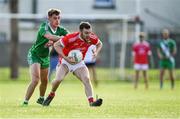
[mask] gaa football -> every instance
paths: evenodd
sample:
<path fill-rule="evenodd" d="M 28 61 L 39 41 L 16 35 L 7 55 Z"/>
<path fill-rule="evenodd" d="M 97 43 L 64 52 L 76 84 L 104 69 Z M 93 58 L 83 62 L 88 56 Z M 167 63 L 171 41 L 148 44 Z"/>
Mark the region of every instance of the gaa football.
<path fill-rule="evenodd" d="M 68 55 L 68 57 L 73 57 L 78 64 L 81 60 L 82 61 L 83 56 L 80 50 L 71 50 Z"/>

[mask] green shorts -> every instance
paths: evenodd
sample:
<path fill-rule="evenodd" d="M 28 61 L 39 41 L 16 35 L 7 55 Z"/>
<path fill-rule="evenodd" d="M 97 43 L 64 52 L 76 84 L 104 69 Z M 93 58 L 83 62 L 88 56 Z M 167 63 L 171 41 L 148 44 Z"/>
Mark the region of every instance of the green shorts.
<path fill-rule="evenodd" d="M 160 60 L 160 68 L 167 69 L 171 69 L 175 68 L 175 63 L 170 61 L 169 59 L 163 59 L 165 60 Z"/>
<path fill-rule="evenodd" d="M 50 59 L 48 55 L 48 57 L 43 57 L 43 58 L 36 55 L 37 54 L 31 54 L 33 53 L 29 52 L 27 58 L 28 64 L 31 65 L 35 63 L 39 63 L 41 66 L 41 68 L 48 68 L 50 63 Z"/>

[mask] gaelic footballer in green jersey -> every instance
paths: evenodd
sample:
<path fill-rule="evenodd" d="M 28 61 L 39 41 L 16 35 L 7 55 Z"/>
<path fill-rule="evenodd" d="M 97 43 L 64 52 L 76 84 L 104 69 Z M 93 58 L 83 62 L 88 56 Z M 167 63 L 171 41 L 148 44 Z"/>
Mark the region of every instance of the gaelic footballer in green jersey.
<path fill-rule="evenodd" d="M 38 31 L 36 40 L 30 49 L 28 53 L 28 62 L 30 66 L 30 70 L 31 80 L 30 84 L 28 86 L 23 104 L 23 106 L 26 105 L 28 105 L 28 102 L 34 91 L 40 79 L 41 82 L 39 90 L 40 90 L 40 96 L 38 100 L 37 99 L 37 103 L 42 104 L 44 100 L 44 97 L 47 86 L 48 78 L 48 69 L 50 61 L 49 60 L 49 47 L 53 45 L 53 43 L 59 40 L 61 36 L 65 36 L 68 32 L 66 29 L 60 26 L 60 10 L 56 9 L 50 9 L 48 12 L 48 22 L 43 22 L 40 26 L 39 30 Z"/>
<path fill-rule="evenodd" d="M 66 29 L 60 26 L 57 27 L 55 32 L 51 27 L 50 23 L 45 22 L 43 23 L 42 23 L 40 27 L 38 32 L 36 41 L 35 42 L 29 51 L 28 56 L 28 62 L 30 65 L 34 63 L 38 63 L 37 62 L 41 64 L 41 68 L 48 68 L 49 66 L 49 46 L 50 40 L 43 36 L 47 33 L 49 33 L 53 35 L 60 36 L 64 36 L 69 32 Z"/>
<path fill-rule="evenodd" d="M 160 62 L 160 89 L 164 88 L 163 87 L 163 78 L 165 69 L 168 69 L 169 74 L 171 82 L 171 89 L 175 88 L 174 87 L 174 79 L 173 70 L 175 67 L 175 61 L 174 57 L 177 51 L 176 44 L 176 42 L 169 37 L 169 31 L 166 29 L 164 29 L 162 33 L 163 38 L 160 42 L 158 46 L 157 52 L 158 54 L 158 56 L 160 60 L 159 64 Z"/>

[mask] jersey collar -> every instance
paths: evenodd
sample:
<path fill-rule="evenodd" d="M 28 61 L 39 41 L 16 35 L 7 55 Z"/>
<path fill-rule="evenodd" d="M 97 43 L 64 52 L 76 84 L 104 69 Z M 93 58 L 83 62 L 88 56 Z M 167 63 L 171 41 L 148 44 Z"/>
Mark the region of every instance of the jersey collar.
<path fill-rule="evenodd" d="M 48 25 L 53 33 L 55 34 L 57 30 L 57 27 L 55 31 L 51 26 L 49 22 Z"/>
<path fill-rule="evenodd" d="M 79 39 L 89 44 L 91 42 L 88 42 L 81 37 L 79 32 Z"/>
<path fill-rule="evenodd" d="M 83 37 L 80 36 L 80 32 L 79 35 L 79 39 L 83 41 L 85 40 L 81 38 Z"/>

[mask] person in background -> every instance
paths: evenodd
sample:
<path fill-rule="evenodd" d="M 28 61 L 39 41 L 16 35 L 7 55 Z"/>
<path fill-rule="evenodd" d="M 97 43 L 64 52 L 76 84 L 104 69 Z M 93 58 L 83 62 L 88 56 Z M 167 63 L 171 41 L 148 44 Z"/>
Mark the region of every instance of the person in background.
<path fill-rule="evenodd" d="M 148 85 L 147 71 L 149 68 L 148 63 L 149 65 L 148 56 L 150 56 L 152 53 L 151 52 L 149 43 L 146 41 L 145 40 L 145 33 L 143 32 L 142 31 L 139 35 L 139 41 L 134 43 L 133 45 L 133 49 L 132 47 L 133 51 L 132 51 L 134 66 L 135 71 L 135 75 L 134 88 L 137 89 L 138 85 L 139 75 L 140 71 L 142 71 L 144 79 L 145 87 L 145 89 L 148 89 L 149 86 Z"/>
<path fill-rule="evenodd" d="M 177 52 L 177 48 L 176 43 L 173 39 L 171 39 L 169 35 L 170 35 L 169 31 L 168 29 L 164 29 L 162 33 L 162 38 L 158 46 L 157 51 L 158 56 L 160 60 L 160 88 L 161 90 L 163 87 L 163 79 L 165 71 L 165 69 L 167 69 L 169 73 L 171 84 L 171 89 L 174 89 L 175 82 L 174 78 L 174 74 L 175 62 L 174 56 L 175 56 Z"/>

